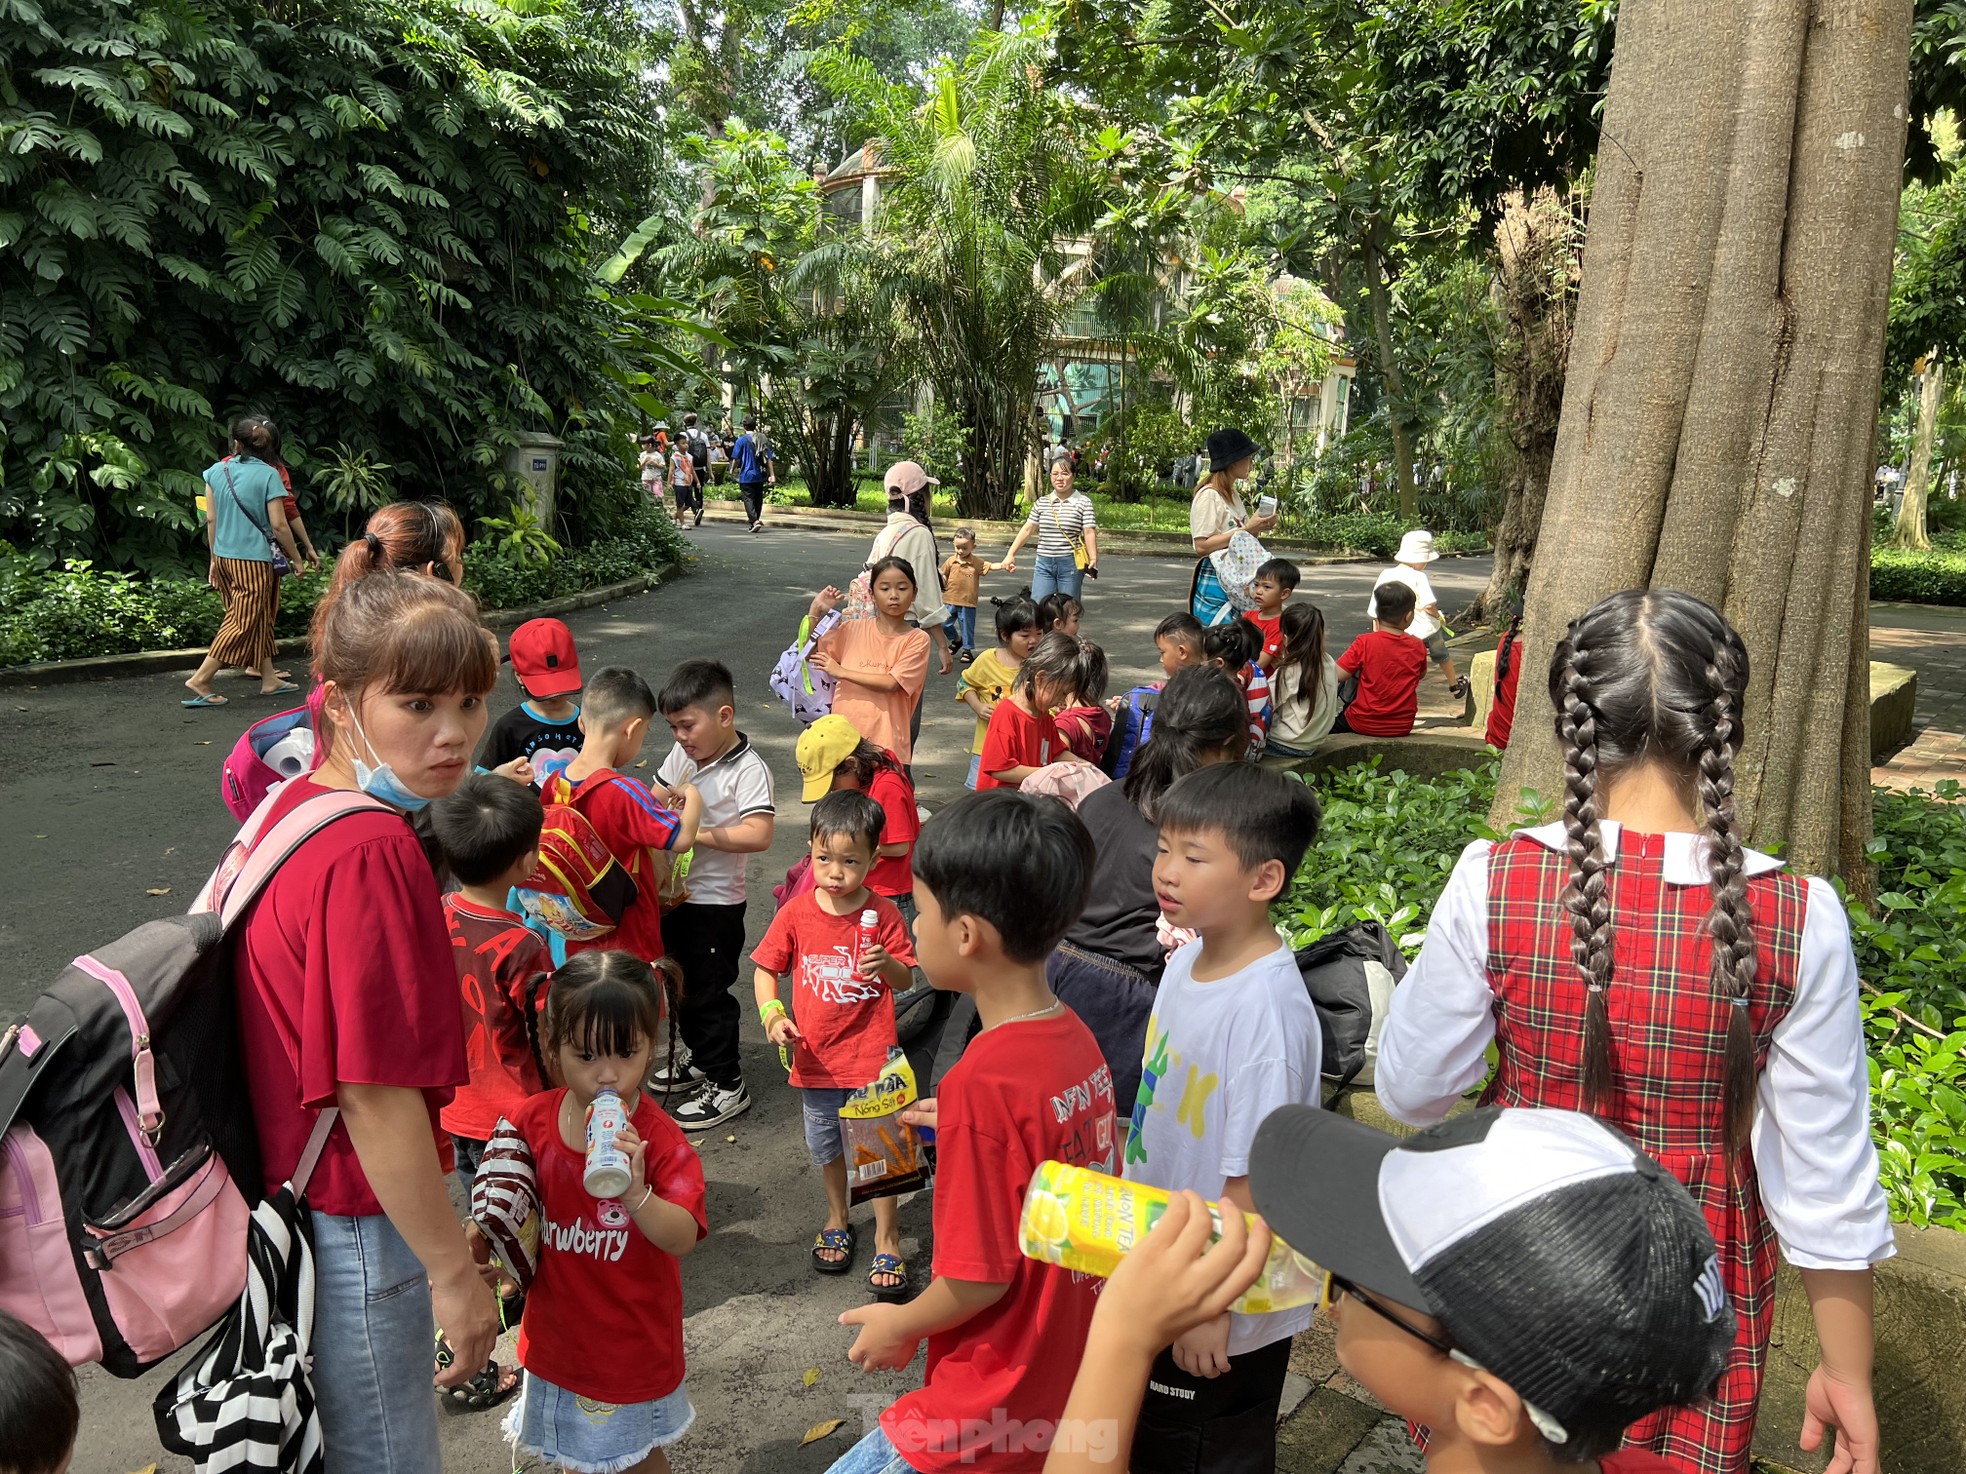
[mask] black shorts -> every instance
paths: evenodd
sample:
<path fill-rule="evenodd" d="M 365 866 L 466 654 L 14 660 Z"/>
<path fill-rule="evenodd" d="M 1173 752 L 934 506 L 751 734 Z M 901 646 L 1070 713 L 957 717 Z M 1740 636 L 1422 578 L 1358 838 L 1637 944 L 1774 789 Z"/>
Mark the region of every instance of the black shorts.
<path fill-rule="evenodd" d="M 1293 1338 L 1286 1337 L 1250 1352 L 1231 1356 L 1229 1372 L 1214 1379 L 1193 1378 L 1176 1368 L 1171 1351 L 1163 1351 L 1153 1365 L 1131 1452 L 1130 1468 L 1134 1474 L 1276 1474 L 1276 1424 Z"/>

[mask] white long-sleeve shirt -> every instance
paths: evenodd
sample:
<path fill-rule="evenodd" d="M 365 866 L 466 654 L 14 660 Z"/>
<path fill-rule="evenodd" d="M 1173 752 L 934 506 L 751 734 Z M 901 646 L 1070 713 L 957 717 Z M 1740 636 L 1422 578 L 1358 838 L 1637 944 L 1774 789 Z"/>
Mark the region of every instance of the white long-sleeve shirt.
<path fill-rule="evenodd" d="M 1864 1269 L 1896 1252 L 1870 1128 L 1868 1083 L 1856 964 L 1843 904 L 1827 881 L 1810 877 L 1793 1003 L 1773 1032 L 1765 1066 L 1757 1082 L 1751 1144 L 1763 1203 L 1787 1261 L 1803 1269 Z M 1484 1053 L 1494 1038 L 1496 996 L 1488 977 L 1488 870 L 1493 845 L 1484 839 L 1467 846 L 1432 914 L 1421 954 L 1393 997 L 1376 1064 L 1375 1084 L 1380 1103 L 1397 1119 L 1417 1126 L 1437 1122 L 1489 1072 Z M 1694 834 L 1665 835 L 1664 879 L 1671 884 L 1707 884 L 1706 839 Z M 1562 854 L 1567 843 L 1561 822 L 1518 833 Z M 1744 866 L 1749 878 L 1781 868 L 1781 860 L 1749 849 Z M 1602 826 L 1605 851 L 1615 864 L 1620 826 L 1608 821 Z"/>

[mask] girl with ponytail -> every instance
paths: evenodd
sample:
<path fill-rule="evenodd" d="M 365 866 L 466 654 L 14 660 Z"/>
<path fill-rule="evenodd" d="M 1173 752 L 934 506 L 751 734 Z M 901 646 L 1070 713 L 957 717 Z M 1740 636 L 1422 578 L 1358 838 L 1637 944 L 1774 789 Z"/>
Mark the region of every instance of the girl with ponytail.
<path fill-rule="evenodd" d="M 1828 881 L 1791 875 L 1777 858 L 1744 848 L 1733 792 L 1750 658 L 1738 634 L 1718 612 L 1689 594 L 1652 589 L 1611 595 L 1573 623 L 1555 651 L 1547 682 L 1566 771 L 1562 820 L 1466 849 L 1434 911 L 1419 960 L 1395 994 L 1376 1062 L 1376 1092 L 1389 1113 L 1416 1126 L 1437 1121 L 1487 1077 L 1481 1103 L 1591 1111 L 1622 1130 L 1684 1183 L 1707 1215 L 1737 1332 L 1734 1352 L 1708 1401 L 1646 1417 L 1625 1441 L 1699 1474 L 1745 1474 L 1771 1327 L 1777 1250 L 1802 1272 L 1823 1352 L 1807 1388 L 1806 1447 L 1835 1426 L 1838 1470 L 1878 1474 L 1878 1431 L 1871 1391 L 1871 1266 L 1894 1251 L 1869 1125 L 1868 1084 L 1856 969 L 1844 908 Z M 1492 1042 L 1498 1059 L 1491 1079 L 1484 1054 Z"/>
<path fill-rule="evenodd" d="M 1096 1037 L 1114 1080 L 1115 1100 L 1130 1110 L 1139 1083 L 1147 1023 L 1166 957 L 1157 926 L 1161 914 L 1152 879 L 1157 842 L 1159 800 L 1178 779 L 1205 765 L 1242 760 L 1248 741 L 1247 711 L 1237 682 L 1215 666 L 1197 665 L 1181 669 L 1158 694 L 1152 728 L 1123 781 L 1098 788 L 1082 798 L 1077 811 L 1094 840 L 1095 856 L 1090 901 L 1047 962 L 1047 976 L 1052 992 L 1076 1011 Z"/>

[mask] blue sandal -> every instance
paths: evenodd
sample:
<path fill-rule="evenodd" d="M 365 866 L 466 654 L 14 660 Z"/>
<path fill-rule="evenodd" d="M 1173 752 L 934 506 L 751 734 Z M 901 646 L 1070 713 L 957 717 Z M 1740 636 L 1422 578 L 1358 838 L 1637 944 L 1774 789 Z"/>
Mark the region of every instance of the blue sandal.
<path fill-rule="evenodd" d="M 904 1303 L 908 1297 L 910 1286 L 906 1263 L 898 1255 L 877 1252 L 870 1267 L 868 1282 L 870 1290 L 878 1301 L 892 1304 Z M 899 1284 L 887 1285 L 876 1283 L 876 1277 L 884 1275 L 899 1277 Z"/>
<path fill-rule="evenodd" d="M 850 1226 L 843 1229 L 823 1229 L 816 1234 L 812 1250 L 812 1262 L 818 1273 L 843 1276 L 851 1270 L 856 1244 L 855 1230 Z M 835 1260 L 823 1257 L 823 1253 L 835 1253 L 843 1256 Z"/>

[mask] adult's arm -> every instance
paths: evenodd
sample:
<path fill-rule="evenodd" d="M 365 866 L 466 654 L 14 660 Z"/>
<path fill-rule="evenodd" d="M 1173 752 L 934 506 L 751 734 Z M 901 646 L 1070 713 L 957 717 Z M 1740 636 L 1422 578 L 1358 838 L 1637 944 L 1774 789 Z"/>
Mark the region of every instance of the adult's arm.
<path fill-rule="evenodd" d="M 456 1353 L 452 1367 L 436 1379 L 443 1385 L 461 1385 L 485 1366 L 498 1334 L 498 1317 L 491 1290 L 480 1275 L 450 1201 L 438 1159 L 425 1095 L 418 1088 L 344 1083 L 335 1092 L 342 1120 L 363 1172 L 385 1214 L 419 1260 L 430 1280 L 436 1323 Z"/>
<path fill-rule="evenodd" d="M 268 501 L 267 508 L 269 527 L 293 568 L 298 569 L 302 561 L 286 516 L 283 497 Z"/>
<path fill-rule="evenodd" d="M 1015 561 L 1017 554 L 1033 534 L 1036 527 L 1036 506 L 1034 505 L 1028 518 L 1016 533 L 1011 544 L 1002 561 L 996 565 L 999 570 L 1013 574 L 1017 571 Z"/>

